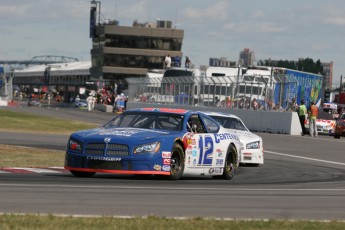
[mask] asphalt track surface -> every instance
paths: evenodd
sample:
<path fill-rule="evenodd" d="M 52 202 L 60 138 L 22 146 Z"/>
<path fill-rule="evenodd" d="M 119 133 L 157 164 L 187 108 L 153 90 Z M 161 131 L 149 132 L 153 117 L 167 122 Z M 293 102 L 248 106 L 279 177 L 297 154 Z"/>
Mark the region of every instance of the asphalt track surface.
<path fill-rule="evenodd" d="M 265 159 L 265 164 L 258 167 L 243 166 L 239 168 L 234 179 L 229 181 L 213 179 L 209 177 L 186 177 L 176 181 L 163 180 L 155 177 L 142 177 L 104 174 L 97 174 L 92 178 L 77 178 L 61 168 L 37 169 L 32 173 L 25 170 L 10 171 L 0 173 L 0 213 L 39 213 L 79 215 L 140 216 L 152 215 L 170 217 L 201 217 L 239 219 L 273 219 L 345 220 L 345 138 L 335 139 L 331 136 L 321 136 L 314 138 L 307 136 L 291 136 L 279 134 L 258 133 L 264 139 Z M 96 111 L 89 112 L 71 108 L 41 108 L 22 106 L 0 108 L 70 119 L 78 119 L 99 124 L 105 123 L 115 115 Z M 0 143 L 64 150 L 68 136 L 62 135 L 23 134 L 11 132 L 0 132 Z"/>

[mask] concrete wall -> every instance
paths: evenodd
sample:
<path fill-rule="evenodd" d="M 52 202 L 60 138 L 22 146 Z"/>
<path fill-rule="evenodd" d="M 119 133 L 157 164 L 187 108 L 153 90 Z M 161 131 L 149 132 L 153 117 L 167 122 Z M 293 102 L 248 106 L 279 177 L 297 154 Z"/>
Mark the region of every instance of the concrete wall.
<path fill-rule="evenodd" d="M 183 108 L 189 110 L 207 111 L 224 112 L 233 114 L 241 118 L 250 130 L 256 132 L 264 132 L 280 134 L 296 135 L 300 135 L 302 131 L 299 121 L 298 114 L 295 112 L 288 112 L 266 111 L 260 111 L 235 109 L 231 109 L 207 107 L 195 107 L 179 105 L 150 104 L 139 103 L 129 102 L 127 105 L 127 109 L 140 108 L 148 107 L 151 108 Z"/>
<path fill-rule="evenodd" d="M 0 106 L 7 106 L 8 104 L 7 98 L 8 99 L 7 97 L 3 98 L 5 97 L 0 97 Z"/>
<path fill-rule="evenodd" d="M 109 113 L 113 112 L 113 107 L 112 105 L 96 104 L 95 105 L 95 109 L 105 112 L 111 112 Z"/>

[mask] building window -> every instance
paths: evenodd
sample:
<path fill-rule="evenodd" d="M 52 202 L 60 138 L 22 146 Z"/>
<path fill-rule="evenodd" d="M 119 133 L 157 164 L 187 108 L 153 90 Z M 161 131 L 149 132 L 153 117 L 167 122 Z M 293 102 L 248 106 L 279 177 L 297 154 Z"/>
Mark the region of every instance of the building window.
<path fill-rule="evenodd" d="M 143 49 L 161 50 L 180 51 L 182 46 L 182 39 L 170 38 L 160 38 L 144 37 L 134 36 L 112 35 L 107 35 L 107 37 L 105 40 L 105 46 L 108 47 L 124 48 Z"/>
<path fill-rule="evenodd" d="M 128 55 L 108 54 L 104 54 L 104 66 L 118 67 L 135 68 L 157 69 L 162 69 L 163 67 L 163 63 L 164 57 L 156 56 L 152 56 L 132 55 Z"/>

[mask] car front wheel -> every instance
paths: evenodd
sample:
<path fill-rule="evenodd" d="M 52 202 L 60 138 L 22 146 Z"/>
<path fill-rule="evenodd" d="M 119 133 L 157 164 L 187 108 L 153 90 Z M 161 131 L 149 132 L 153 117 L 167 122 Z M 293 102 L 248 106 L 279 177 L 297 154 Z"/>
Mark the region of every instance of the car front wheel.
<path fill-rule="evenodd" d="M 230 180 L 234 177 L 236 170 L 238 166 L 237 159 L 237 150 L 234 145 L 231 144 L 228 149 L 226 157 L 224 169 L 222 177 L 223 179 Z"/>
<path fill-rule="evenodd" d="M 183 149 L 180 144 L 176 143 L 175 142 L 173 149 L 171 153 L 170 167 L 170 171 L 171 175 L 168 177 L 172 180 L 178 180 L 182 176 L 184 169 L 184 153 Z"/>

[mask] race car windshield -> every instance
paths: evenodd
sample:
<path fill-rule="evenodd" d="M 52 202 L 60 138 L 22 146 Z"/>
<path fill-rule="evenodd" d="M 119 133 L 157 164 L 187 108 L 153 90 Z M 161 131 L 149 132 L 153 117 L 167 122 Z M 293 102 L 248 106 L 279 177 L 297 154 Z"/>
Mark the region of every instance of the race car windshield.
<path fill-rule="evenodd" d="M 212 118 L 221 124 L 224 128 L 240 130 L 244 131 L 248 131 L 248 129 L 244 126 L 242 122 L 236 118 L 230 117 L 210 116 L 212 117 Z"/>
<path fill-rule="evenodd" d="M 105 125 L 104 124 L 104 128 L 125 127 L 141 128 L 148 129 L 168 130 L 173 131 L 181 131 L 183 126 L 182 127 L 184 116 L 179 114 L 161 113 L 129 112 L 128 113 L 124 113 L 116 117 Z"/>

